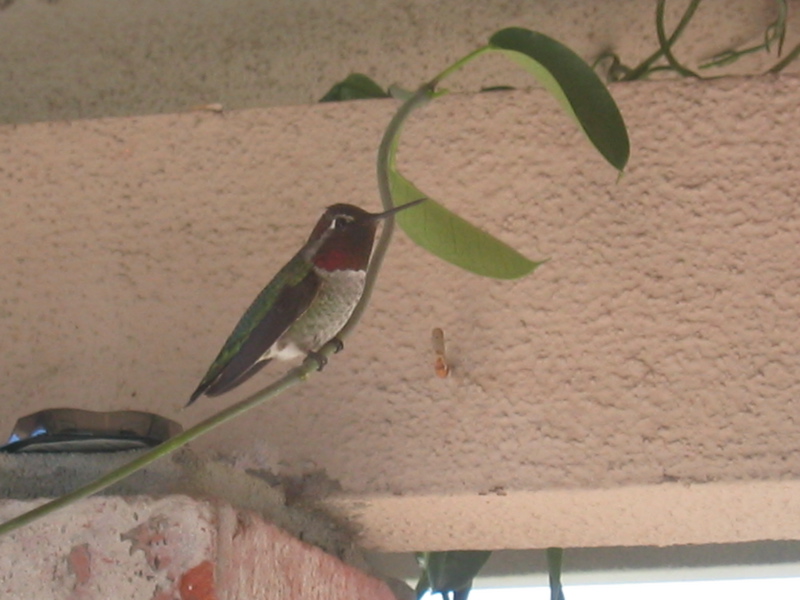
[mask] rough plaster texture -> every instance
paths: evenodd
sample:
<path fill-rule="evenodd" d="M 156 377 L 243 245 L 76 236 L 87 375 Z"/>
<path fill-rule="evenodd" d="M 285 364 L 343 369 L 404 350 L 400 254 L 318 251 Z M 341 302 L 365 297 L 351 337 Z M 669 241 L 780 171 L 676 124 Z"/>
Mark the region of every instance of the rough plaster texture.
<path fill-rule="evenodd" d="M 133 0 L 5 0 L 0 6 L 0 68 L 0 122 L 27 122 L 184 111 L 195 105 L 221 102 L 227 109 L 316 102 L 338 80 L 355 71 L 367 73 L 386 86 L 392 83 L 413 87 L 433 76 L 449 63 L 485 42 L 492 32 L 512 24 L 539 30 L 567 43 L 589 61 L 611 48 L 632 66 L 657 49 L 653 2 L 644 0 L 486 0 L 481 2 L 409 0 L 342 0 L 327 3 L 310 0 Z M 726 49 L 761 43 L 766 26 L 775 19 L 775 0 L 706 0 L 676 47 L 677 56 L 690 65 Z M 474 91 L 484 84 L 530 86 L 530 80 L 501 61 L 483 61 L 447 83 L 450 88 Z M 753 55 L 725 70 L 729 73 L 761 73 L 777 58 Z M 800 41 L 800 0 L 789 0 L 790 30 L 787 49 Z M 668 2 L 668 24 L 673 27 L 687 2 Z"/>
<path fill-rule="evenodd" d="M 621 182 L 543 92 L 519 92 L 443 98 L 409 123 L 400 157 L 405 170 L 422 188 L 531 256 L 552 259 L 533 275 L 510 283 L 472 277 L 428 256 L 398 234 L 361 327 L 321 375 L 196 444 L 198 450 L 227 454 L 234 466 L 298 477 L 295 493 L 314 498 L 361 529 L 367 546 L 383 549 L 666 544 L 800 538 L 797 431 L 800 291 L 797 276 L 800 221 L 796 200 L 800 80 L 786 77 L 613 86 L 631 132 L 634 156 Z M 0 243 L 0 411 L 9 428 L 15 416 L 50 406 L 152 409 L 189 425 L 282 372 L 274 366 L 241 391 L 179 411 L 236 320 L 261 287 L 303 241 L 323 206 L 342 200 L 375 207 L 373 152 L 396 103 L 380 101 L 332 105 L 0 127 L 0 218 L 7 230 Z M 434 376 L 429 330 L 435 325 L 445 330 L 454 372 L 445 381 Z"/>
<path fill-rule="evenodd" d="M 158 499 L 150 497 L 108 497 L 88 499 L 70 509 L 0 538 L 0 588 L 4 599 L 135 600 L 291 600 L 344 599 L 395 600 L 385 583 L 376 580 L 286 533 L 249 512 L 237 510 L 224 503 L 199 501 L 185 496 L 170 496 Z M 4 519 L 35 506 L 34 502 L 0 501 L 0 518 Z"/>

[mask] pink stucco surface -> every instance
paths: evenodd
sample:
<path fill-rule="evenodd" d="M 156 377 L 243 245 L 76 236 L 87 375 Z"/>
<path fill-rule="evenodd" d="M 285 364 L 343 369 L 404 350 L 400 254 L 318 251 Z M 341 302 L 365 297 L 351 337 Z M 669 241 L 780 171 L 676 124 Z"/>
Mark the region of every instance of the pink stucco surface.
<path fill-rule="evenodd" d="M 481 279 L 439 262 L 397 234 L 366 317 L 325 371 L 244 419 L 229 424 L 194 446 L 231 457 L 232 466 L 306 478 L 305 493 L 345 513 L 372 547 L 397 550 L 420 548 L 418 535 L 472 547 L 506 547 L 499 528 L 470 529 L 460 526 L 485 504 L 497 515 L 518 517 L 513 546 L 615 545 L 615 531 L 592 524 L 614 522 L 632 525 L 626 543 L 699 543 L 693 523 L 735 541 L 771 536 L 800 537 L 797 505 L 800 324 L 798 175 L 800 79 L 774 78 L 645 83 L 612 86 L 632 135 L 630 167 L 620 181 L 544 92 L 518 92 L 442 98 L 414 119 L 405 132 L 400 164 L 422 189 L 532 257 L 551 259 L 532 276 L 511 283 Z M 266 383 L 283 369 L 273 366 L 241 391 L 179 411 L 244 308 L 303 241 L 323 207 L 342 200 L 377 209 L 373 160 L 381 132 L 396 106 L 393 100 L 0 127 L 0 377 L 0 423 L 48 406 L 152 410 L 189 424 Z M 433 326 L 444 329 L 453 371 L 447 380 L 436 377 L 429 336 Z M 785 509 L 773 531 L 755 516 L 754 496 Z M 576 510 L 555 516 L 571 494 L 597 509 L 590 523 Z M 699 493 L 676 503 L 662 528 L 647 527 L 664 519 L 662 507 L 674 489 Z"/>

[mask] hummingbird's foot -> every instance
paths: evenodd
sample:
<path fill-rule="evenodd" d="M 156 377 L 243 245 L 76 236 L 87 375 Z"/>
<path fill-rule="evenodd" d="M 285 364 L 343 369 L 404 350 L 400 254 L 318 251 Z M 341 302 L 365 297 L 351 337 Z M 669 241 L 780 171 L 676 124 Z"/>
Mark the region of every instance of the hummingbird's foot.
<path fill-rule="evenodd" d="M 317 372 L 322 371 L 327 364 L 328 360 L 325 356 L 320 353 L 313 351 L 307 352 L 307 359 L 313 359 L 317 364 Z"/>
<path fill-rule="evenodd" d="M 325 366 L 327 365 L 328 361 L 327 357 L 320 353 L 315 351 L 309 351 L 307 354 L 307 359 L 309 358 L 315 361 L 318 367 L 317 372 L 322 371 Z M 344 347 L 343 342 L 339 338 L 335 337 L 328 342 L 335 345 L 334 353 L 339 353 Z"/>

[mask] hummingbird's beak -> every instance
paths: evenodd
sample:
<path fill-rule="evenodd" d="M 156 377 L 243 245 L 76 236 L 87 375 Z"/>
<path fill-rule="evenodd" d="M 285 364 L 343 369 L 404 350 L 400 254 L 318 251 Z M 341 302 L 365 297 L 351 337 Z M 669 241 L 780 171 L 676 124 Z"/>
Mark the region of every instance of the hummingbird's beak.
<path fill-rule="evenodd" d="M 385 218 L 393 215 L 408 208 L 412 207 L 419 204 L 428 199 L 424 197 L 413 201 L 393 208 L 387 211 L 380 213 L 375 213 L 370 216 L 376 220 L 381 220 Z"/>

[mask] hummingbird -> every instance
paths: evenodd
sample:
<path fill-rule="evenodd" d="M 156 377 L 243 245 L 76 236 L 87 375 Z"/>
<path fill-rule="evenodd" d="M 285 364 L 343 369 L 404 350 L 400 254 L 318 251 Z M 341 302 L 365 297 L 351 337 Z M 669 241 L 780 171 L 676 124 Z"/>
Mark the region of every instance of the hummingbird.
<path fill-rule="evenodd" d="M 351 204 L 335 204 L 328 207 L 318 221 L 306 243 L 263 289 L 240 319 L 190 399 L 187 406 L 203 395 L 213 397 L 226 393 L 249 379 L 273 359 L 289 360 L 314 353 L 337 334 L 348 320 L 362 295 L 378 224 L 382 219 L 423 202 L 422 198 L 380 213 L 371 213 Z"/>

